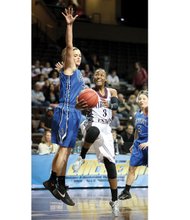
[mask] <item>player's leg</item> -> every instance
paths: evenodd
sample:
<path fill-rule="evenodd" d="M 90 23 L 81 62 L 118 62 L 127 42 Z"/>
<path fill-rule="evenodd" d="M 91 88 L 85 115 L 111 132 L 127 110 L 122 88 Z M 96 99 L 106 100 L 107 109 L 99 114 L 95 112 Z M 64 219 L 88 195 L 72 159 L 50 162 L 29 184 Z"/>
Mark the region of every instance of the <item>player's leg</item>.
<path fill-rule="evenodd" d="M 69 156 L 71 152 L 71 148 L 61 147 L 59 153 L 59 155 L 57 159 L 53 165 L 54 165 L 53 170 L 56 170 L 57 176 L 57 186 L 55 190 L 54 189 L 53 194 L 61 200 L 66 204 L 72 206 L 76 205 L 75 204 L 69 196 L 69 195 L 67 192 L 68 187 L 65 184 L 66 168 Z"/>
<path fill-rule="evenodd" d="M 91 128 L 90 126 L 86 132 L 84 143 L 81 149 L 81 152 L 79 156 L 73 165 L 72 168 L 75 171 L 73 172 L 78 172 L 78 171 L 83 163 L 84 163 L 85 158 L 88 151 L 90 147 L 96 140 L 100 133 L 99 129 L 95 126 L 91 126 Z"/>
<path fill-rule="evenodd" d="M 59 171 L 59 168 L 56 168 L 57 160 L 59 156 L 60 153 L 59 152 L 61 147 L 59 147 L 59 149 L 57 153 L 55 155 L 52 164 L 52 170 L 49 179 L 47 181 L 43 182 L 44 187 L 47 189 L 55 196 L 53 193 L 54 189 L 55 190 L 57 182 L 57 171 Z M 58 135 L 59 125 L 61 114 L 61 110 L 59 108 L 55 108 L 54 110 L 54 114 L 53 118 L 51 134 L 51 139 L 52 143 L 55 143 L 59 144 L 57 137 Z M 58 197 L 57 199 L 59 199 Z"/>
<path fill-rule="evenodd" d="M 135 172 L 137 168 L 137 167 L 142 165 L 147 166 L 148 164 L 148 150 L 144 149 L 146 150 L 140 150 L 140 153 L 139 153 L 137 158 L 133 152 L 130 160 L 130 164 L 127 178 L 125 187 L 124 189 L 119 196 L 119 198 L 120 200 L 129 199 L 131 198 L 130 190 L 131 186 L 135 179 Z"/>
<path fill-rule="evenodd" d="M 78 129 L 75 129 L 79 127 L 80 118 L 78 114 L 70 114 L 70 117 L 68 123 L 68 131 L 66 136 L 63 142 L 62 143 L 64 147 L 61 147 L 60 151 L 58 152 L 60 153 L 58 158 L 57 159 L 55 164 L 54 165 L 54 170 L 56 170 L 58 183 L 56 188 L 53 192 L 55 195 L 59 197 L 62 201 L 68 205 L 72 206 L 76 205 L 75 204 L 69 196 L 68 191 L 67 193 L 68 188 L 65 183 L 66 171 L 66 170 L 68 159 L 72 149 L 75 145 L 78 132 Z"/>
<path fill-rule="evenodd" d="M 59 154 L 57 153 L 59 152 L 57 152 L 54 157 L 52 164 L 52 169 L 49 179 L 43 182 L 44 187 L 51 192 L 54 197 L 58 199 L 61 199 L 55 195 L 54 195 L 53 191 L 56 189 L 57 181 L 57 170 L 55 170 L 55 165 L 54 165 L 56 162 Z"/>
<path fill-rule="evenodd" d="M 141 165 L 143 156 L 141 151 L 137 142 L 134 142 L 132 151 L 130 159 L 130 165 L 128 171 L 127 179 L 126 180 L 126 184 L 124 189 L 119 196 L 120 201 L 121 200 L 130 199 L 131 197 L 130 190 L 131 186 L 135 179 L 135 172 L 138 166 Z"/>
<path fill-rule="evenodd" d="M 120 200 L 129 199 L 131 198 L 130 190 L 131 186 L 135 179 L 135 172 L 137 168 L 137 166 L 129 166 L 128 174 L 125 187 L 124 189 L 119 196 L 119 198 Z"/>
<path fill-rule="evenodd" d="M 117 179 L 117 174 L 116 167 L 114 163 L 109 161 L 108 159 L 104 157 L 104 163 L 107 173 L 109 183 L 111 191 L 111 198 L 112 196 L 110 203 L 111 208 L 112 206 L 112 211 L 115 216 L 118 216 L 119 214 L 119 209 L 118 196 Z"/>
<path fill-rule="evenodd" d="M 95 141 L 98 137 L 100 133 L 100 132 L 99 128 L 95 126 L 91 126 L 91 128 L 90 126 L 86 132 L 84 143 L 82 147 L 80 155 L 83 158 L 81 159 L 85 159 L 87 151 L 88 151 L 90 147 Z"/>

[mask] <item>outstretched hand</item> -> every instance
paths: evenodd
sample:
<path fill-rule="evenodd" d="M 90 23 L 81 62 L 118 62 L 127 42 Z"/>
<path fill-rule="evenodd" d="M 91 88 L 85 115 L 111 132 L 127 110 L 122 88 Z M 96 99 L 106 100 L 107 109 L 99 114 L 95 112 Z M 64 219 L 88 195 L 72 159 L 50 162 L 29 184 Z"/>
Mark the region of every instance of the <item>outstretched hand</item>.
<path fill-rule="evenodd" d="M 75 15 L 73 18 L 73 8 L 67 8 L 69 9 L 65 9 L 65 13 L 62 12 L 62 15 L 65 17 L 67 25 L 68 24 L 72 24 L 78 16 L 79 15 Z"/>
<path fill-rule="evenodd" d="M 56 69 L 59 73 L 63 68 L 64 67 L 62 61 L 61 63 L 59 62 L 55 64 L 55 71 Z"/>

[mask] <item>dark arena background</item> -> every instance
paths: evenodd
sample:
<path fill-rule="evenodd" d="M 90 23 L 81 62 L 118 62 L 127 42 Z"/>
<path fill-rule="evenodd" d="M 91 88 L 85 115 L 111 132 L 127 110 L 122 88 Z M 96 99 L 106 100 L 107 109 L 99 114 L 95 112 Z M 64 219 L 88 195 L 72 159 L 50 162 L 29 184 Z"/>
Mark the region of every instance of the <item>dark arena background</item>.
<path fill-rule="evenodd" d="M 32 131 L 31 136 L 32 142 L 31 146 L 32 180 L 31 186 L 32 192 L 32 201 L 31 214 L 33 220 L 81 219 L 113 219 L 110 206 L 109 205 L 110 193 L 109 185 L 104 165 L 98 162 L 93 147 L 88 152 L 85 162 L 76 174 L 72 171 L 72 165 L 76 160 L 80 152 L 80 148 L 82 140 L 81 130 L 79 129 L 76 145 L 71 154 L 67 166 L 66 183 L 69 187 L 69 193 L 71 197 L 75 202 L 75 206 L 68 206 L 61 201 L 54 198 L 49 191 L 45 190 L 42 183 L 49 178 L 52 162 L 55 152 L 48 153 L 40 151 L 39 147 L 45 130 L 51 129 L 51 121 L 54 108 L 58 101 L 59 91 L 59 78 L 58 74 L 55 70 L 55 64 L 61 60 L 61 52 L 65 45 L 65 37 L 66 23 L 64 17 L 61 13 L 68 4 L 72 3 L 76 13 L 79 15 L 73 26 L 73 44 L 82 51 L 82 62 L 79 68 L 83 74 L 87 87 L 93 87 L 92 74 L 96 69 L 100 67 L 105 69 L 108 75 L 115 74 L 119 80 L 116 82 L 110 80 L 106 81 L 108 86 L 116 89 L 121 102 L 127 106 L 124 112 L 118 111 L 114 113 L 111 126 L 113 131 L 118 184 L 118 195 L 122 191 L 125 185 L 129 164 L 130 156 L 129 147 L 133 144 L 134 126 L 134 114 L 137 107 L 135 103 L 137 94 L 140 89 L 148 89 L 148 81 L 142 85 L 136 84 L 135 79 L 136 74 L 135 63 L 139 61 L 148 75 L 148 0 L 80 0 L 76 1 L 52 0 L 32 0 L 32 55 L 31 66 L 32 70 L 31 91 L 38 90 L 42 92 L 45 98 L 41 104 L 31 103 L 31 117 Z M 148 168 L 145 166 L 141 166 L 136 170 L 135 179 L 131 190 L 132 198 L 128 200 L 120 200 L 120 215 L 114 219 L 133 220 L 148 220 Z M 126 134 L 129 123 L 132 128 L 132 134 Z M 51 99 L 52 92 L 54 98 Z M 127 135 L 132 137 L 127 139 Z"/>

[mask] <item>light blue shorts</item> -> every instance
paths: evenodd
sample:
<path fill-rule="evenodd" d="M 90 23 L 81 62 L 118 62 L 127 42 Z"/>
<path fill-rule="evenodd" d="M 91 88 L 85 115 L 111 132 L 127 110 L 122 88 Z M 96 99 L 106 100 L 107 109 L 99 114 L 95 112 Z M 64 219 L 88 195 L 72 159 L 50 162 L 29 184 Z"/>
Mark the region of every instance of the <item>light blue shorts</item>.
<path fill-rule="evenodd" d="M 130 166 L 140 166 L 142 165 L 147 166 L 148 164 L 148 146 L 147 148 L 143 150 L 139 148 L 139 144 L 141 143 L 137 142 L 134 142 L 133 149 L 131 155 L 130 162 Z"/>
<path fill-rule="evenodd" d="M 69 109 L 67 112 L 65 107 L 59 105 L 59 106 L 54 109 L 54 114 L 52 124 L 52 142 L 64 147 L 70 147 L 74 148 L 78 134 L 81 117 L 81 112 L 73 107 L 69 107 Z"/>

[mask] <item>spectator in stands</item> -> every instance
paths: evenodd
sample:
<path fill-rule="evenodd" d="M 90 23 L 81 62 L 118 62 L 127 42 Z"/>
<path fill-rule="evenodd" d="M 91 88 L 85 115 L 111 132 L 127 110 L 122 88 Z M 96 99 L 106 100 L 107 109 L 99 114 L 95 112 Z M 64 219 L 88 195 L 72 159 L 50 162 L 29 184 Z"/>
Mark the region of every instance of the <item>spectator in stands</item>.
<path fill-rule="evenodd" d="M 32 77 L 34 77 L 38 75 L 39 74 L 41 74 L 41 69 L 42 67 L 39 60 L 36 60 L 34 63 L 34 65 L 32 65 Z"/>
<path fill-rule="evenodd" d="M 121 93 L 119 93 L 118 96 L 118 106 L 119 106 L 117 111 L 118 115 L 118 116 L 120 119 L 123 118 L 127 118 L 129 117 L 129 113 L 131 109 L 132 108 L 128 105 L 126 100 L 125 99 L 123 94 Z"/>
<path fill-rule="evenodd" d="M 137 102 L 137 96 L 133 94 L 131 94 L 128 99 L 128 104 L 131 108 L 130 112 L 134 113 L 133 114 L 139 110 L 139 106 Z"/>
<path fill-rule="evenodd" d="M 148 82 L 145 82 L 142 88 L 144 90 L 148 90 Z"/>
<path fill-rule="evenodd" d="M 90 68 L 91 68 L 94 73 L 96 69 L 100 68 L 100 62 L 98 57 L 97 54 L 94 53 L 90 55 L 90 59 L 89 62 Z"/>
<path fill-rule="evenodd" d="M 138 96 L 139 90 L 137 89 L 136 88 L 134 92 L 133 92 L 136 97 Z"/>
<path fill-rule="evenodd" d="M 133 85 L 134 85 L 136 89 L 140 90 L 143 89 L 144 84 L 148 85 L 148 76 L 147 72 L 140 62 L 135 62 L 135 67 L 136 71 L 133 79 Z"/>
<path fill-rule="evenodd" d="M 122 131 L 120 135 L 122 136 L 124 142 L 121 147 L 121 153 L 124 154 L 130 153 L 130 149 L 133 143 L 134 139 L 134 126 L 131 124 L 127 124 L 127 125 L 123 132 Z"/>
<path fill-rule="evenodd" d="M 56 87 L 59 86 L 60 81 L 59 76 L 59 74 L 57 70 L 53 70 L 50 74 L 51 75 L 49 79 L 49 82 L 54 84 Z"/>
<path fill-rule="evenodd" d="M 93 77 L 93 73 L 90 69 L 89 63 L 88 65 L 87 62 L 84 66 L 84 72 L 85 76 L 89 78 L 91 81 Z"/>
<path fill-rule="evenodd" d="M 48 78 L 48 76 L 53 69 L 51 66 L 50 62 L 46 62 L 44 67 L 42 68 L 41 72 L 44 76 L 45 75 L 46 78 Z"/>
<path fill-rule="evenodd" d="M 32 133 L 38 132 L 40 121 L 40 116 L 38 112 L 37 112 L 33 114 L 32 117 Z"/>
<path fill-rule="evenodd" d="M 108 85 L 112 87 L 119 86 L 119 77 L 118 77 L 116 69 L 112 69 L 111 72 L 111 74 L 108 74 L 107 79 L 107 81 Z"/>
<path fill-rule="evenodd" d="M 90 88 L 91 86 L 91 82 L 90 78 L 85 75 L 85 71 L 83 70 L 81 70 L 82 76 L 83 76 L 83 80 L 86 86 Z"/>
<path fill-rule="evenodd" d="M 132 121 L 134 121 L 134 117 L 135 113 L 139 110 L 139 106 L 137 102 L 136 103 L 137 97 L 137 96 L 133 94 L 131 94 L 128 99 L 128 104 L 130 107 L 131 108 L 129 113 Z"/>
<path fill-rule="evenodd" d="M 112 128 L 112 133 L 114 142 L 115 154 L 120 154 L 122 152 L 121 147 L 124 143 L 122 136 L 117 134 L 117 130 L 113 129 Z"/>
<path fill-rule="evenodd" d="M 45 131 L 42 137 L 42 139 L 38 146 L 38 151 L 39 155 L 43 155 L 52 153 L 56 153 L 59 147 L 60 146 L 51 142 L 51 132 L 47 130 L 48 131 Z"/>
<path fill-rule="evenodd" d="M 43 89 L 42 90 L 44 94 L 45 94 L 48 89 L 49 89 L 50 83 L 49 79 L 45 79 Z"/>
<path fill-rule="evenodd" d="M 124 128 L 120 125 L 120 121 L 118 116 L 117 115 L 117 111 L 116 110 L 112 110 L 112 118 L 111 125 L 110 123 L 111 128 L 116 130 L 120 131 Z"/>
<path fill-rule="evenodd" d="M 39 132 L 44 133 L 45 130 L 51 131 L 51 127 L 53 118 L 53 112 L 54 112 L 52 107 L 48 107 L 46 111 L 46 114 L 43 116 L 42 117 L 40 121 Z"/>
<path fill-rule="evenodd" d="M 42 91 L 41 90 L 41 86 L 37 83 L 35 83 L 34 88 L 32 91 L 32 106 L 48 106 L 49 104 L 50 103 L 45 101 L 45 97 Z"/>
<path fill-rule="evenodd" d="M 46 101 L 47 101 L 51 104 L 55 104 L 59 102 L 59 95 L 54 84 L 51 83 L 44 93 Z"/>
<path fill-rule="evenodd" d="M 43 92 L 43 87 L 45 83 L 45 76 L 43 74 L 39 74 L 38 76 L 38 80 L 36 82 L 36 84 L 38 84 Z"/>
<path fill-rule="evenodd" d="M 80 69 L 83 70 L 85 69 L 85 64 L 89 63 L 88 62 L 84 54 L 82 52 L 81 54 L 81 62 Z"/>

